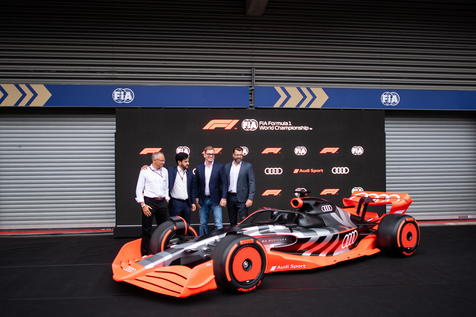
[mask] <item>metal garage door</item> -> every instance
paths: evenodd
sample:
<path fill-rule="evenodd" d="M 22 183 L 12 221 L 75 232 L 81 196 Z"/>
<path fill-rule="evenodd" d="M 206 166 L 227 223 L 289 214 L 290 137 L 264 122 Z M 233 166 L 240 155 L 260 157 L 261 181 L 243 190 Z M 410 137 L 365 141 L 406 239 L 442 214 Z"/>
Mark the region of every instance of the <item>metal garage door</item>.
<path fill-rule="evenodd" d="M 113 227 L 115 214 L 115 173 L 114 150 L 115 116 L 109 115 L 1 115 L 0 120 L 0 229 L 51 228 Z"/>
<path fill-rule="evenodd" d="M 406 115 L 388 113 L 386 120 L 386 139 L 387 191 L 404 192 L 410 193 L 414 200 L 410 212 L 419 219 L 466 219 L 476 218 L 476 209 L 474 201 L 476 190 L 476 120 L 474 116 L 452 114 L 428 115 L 414 113 Z"/>

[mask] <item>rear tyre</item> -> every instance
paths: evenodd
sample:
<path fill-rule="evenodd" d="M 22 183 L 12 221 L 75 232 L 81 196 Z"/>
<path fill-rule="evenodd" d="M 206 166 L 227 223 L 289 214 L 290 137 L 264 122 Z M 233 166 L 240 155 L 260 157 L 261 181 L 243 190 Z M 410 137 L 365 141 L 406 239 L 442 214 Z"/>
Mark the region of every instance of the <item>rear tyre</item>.
<path fill-rule="evenodd" d="M 266 255 L 264 246 L 256 239 L 252 237 L 244 235 L 228 235 L 219 242 L 213 251 L 212 256 L 215 279 L 219 289 L 229 292 L 240 293 L 249 292 L 257 288 L 261 283 L 264 277 L 264 273 L 266 266 Z"/>
<path fill-rule="evenodd" d="M 388 214 L 381 221 L 378 228 L 377 240 L 379 248 L 386 253 L 397 256 L 409 256 L 415 253 L 420 241 L 420 229 L 415 219 L 411 216 L 398 214 Z"/>
<path fill-rule="evenodd" d="M 196 231 L 181 217 L 172 217 L 168 220 L 158 226 L 154 231 L 151 237 L 149 247 L 152 254 L 164 251 L 174 245 L 182 243 L 189 240 L 191 239 L 189 238 L 198 236 Z"/>

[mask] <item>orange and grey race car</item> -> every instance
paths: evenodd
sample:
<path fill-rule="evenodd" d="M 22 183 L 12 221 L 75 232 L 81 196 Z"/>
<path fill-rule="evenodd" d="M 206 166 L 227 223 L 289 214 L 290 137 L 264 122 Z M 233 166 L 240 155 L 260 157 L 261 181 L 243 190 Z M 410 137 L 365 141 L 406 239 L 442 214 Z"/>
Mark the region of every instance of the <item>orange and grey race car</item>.
<path fill-rule="evenodd" d="M 223 229 L 198 237 L 196 231 L 180 217 L 174 217 L 158 226 L 151 238 L 151 246 L 152 254 L 142 257 L 140 249 L 141 238 L 123 245 L 112 265 L 114 280 L 126 282 L 155 292 L 176 297 L 185 297 L 210 290 L 219 289 L 235 292 L 248 292 L 257 288 L 261 283 L 266 273 L 313 269 L 364 256 L 370 256 L 381 251 L 398 256 L 409 256 L 415 253 L 421 234 L 415 218 L 405 214 L 412 200 L 408 194 L 383 192 L 362 191 L 353 193 L 351 197 L 343 199 L 344 207 L 339 207 L 321 198 L 309 197 L 304 191 L 290 201 L 294 210 L 266 209 L 257 210 L 246 218 L 236 227 Z M 384 208 L 373 207 L 381 210 L 370 211 L 369 205 L 391 205 L 387 213 Z"/>

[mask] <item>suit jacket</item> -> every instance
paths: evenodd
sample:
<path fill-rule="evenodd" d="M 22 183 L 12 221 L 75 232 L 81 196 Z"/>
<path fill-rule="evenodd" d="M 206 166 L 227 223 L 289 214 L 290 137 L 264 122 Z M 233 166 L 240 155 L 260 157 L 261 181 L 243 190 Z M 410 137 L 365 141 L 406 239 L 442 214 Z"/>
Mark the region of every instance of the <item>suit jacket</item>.
<path fill-rule="evenodd" d="M 219 204 L 221 199 L 226 199 L 227 191 L 227 183 L 223 165 L 214 161 L 209 182 L 210 196 L 211 199 L 214 204 Z M 205 198 L 205 164 L 200 164 L 195 168 L 194 172 L 192 190 L 194 194 L 194 199 L 199 198 L 200 205 L 201 203 L 202 205 Z"/>
<path fill-rule="evenodd" d="M 193 196 L 193 192 L 192 187 L 193 175 L 192 173 L 188 168 L 186 172 L 187 181 L 187 185 L 188 203 L 191 207 Z M 167 168 L 168 172 L 169 188 L 169 195 L 172 191 L 173 187 L 174 186 L 177 173 L 177 166 L 173 166 L 175 167 L 169 167 Z"/>
<path fill-rule="evenodd" d="M 238 177 L 237 184 L 237 200 L 240 202 L 245 202 L 249 199 L 253 201 L 256 189 L 255 177 L 253 169 L 252 164 L 247 162 L 242 161 Z M 230 162 L 225 165 L 225 172 L 227 180 L 227 190 L 228 190 L 230 179 L 230 174 L 231 166 L 232 162 Z"/>

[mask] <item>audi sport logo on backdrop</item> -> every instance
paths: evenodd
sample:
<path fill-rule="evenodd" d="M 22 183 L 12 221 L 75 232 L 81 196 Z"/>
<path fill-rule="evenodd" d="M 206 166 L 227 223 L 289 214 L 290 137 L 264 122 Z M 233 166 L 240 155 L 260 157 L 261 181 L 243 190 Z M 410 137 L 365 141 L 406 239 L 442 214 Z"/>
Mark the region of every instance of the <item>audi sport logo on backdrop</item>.
<path fill-rule="evenodd" d="M 322 149 L 321 148 L 320 154 L 336 154 L 339 150 L 341 148 L 337 147 L 326 147 Z"/>
<path fill-rule="evenodd" d="M 295 155 L 299 156 L 303 156 L 307 154 L 307 148 L 304 146 L 296 146 L 294 149 L 294 151 Z"/>
<path fill-rule="evenodd" d="M 244 119 L 241 124 L 242 129 L 245 131 L 256 131 L 258 128 L 258 121 L 254 119 Z"/>
<path fill-rule="evenodd" d="M 314 169 L 310 168 L 304 169 L 296 168 L 293 170 L 293 174 L 319 174 L 324 172 L 324 169 Z"/>
<path fill-rule="evenodd" d="M 139 153 L 139 155 L 143 155 L 156 153 L 161 151 L 163 149 L 160 147 L 156 148 L 143 148 Z"/>
<path fill-rule="evenodd" d="M 268 196 L 279 196 L 281 194 L 282 190 L 280 189 L 268 189 L 264 191 L 261 196 L 265 197 Z"/>
<path fill-rule="evenodd" d="M 336 195 L 338 194 L 340 189 L 331 188 L 327 189 L 327 188 L 321 191 L 320 195 Z"/>
<path fill-rule="evenodd" d="M 246 146 L 239 146 L 242 148 L 243 152 L 243 156 L 247 156 L 249 152 L 249 148 Z"/>
<path fill-rule="evenodd" d="M 282 175 L 283 173 L 283 169 L 279 167 L 268 167 L 264 169 L 265 176 L 266 175 Z"/>
<path fill-rule="evenodd" d="M 261 153 L 262 154 L 280 154 L 280 151 L 283 149 L 280 147 L 275 147 L 277 148 L 270 147 L 269 148 L 265 148 Z"/>
<path fill-rule="evenodd" d="M 213 119 L 208 122 L 202 129 L 205 130 L 214 130 L 220 128 L 227 130 L 231 130 L 239 121 L 238 119 Z"/>
<path fill-rule="evenodd" d="M 178 146 L 176 149 L 176 154 L 181 153 L 191 154 L 190 153 L 190 148 L 187 146 Z"/>
<path fill-rule="evenodd" d="M 353 146 L 351 150 L 351 153 L 354 155 L 360 156 L 361 155 L 364 153 L 364 148 L 361 146 Z"/>
<path fill-rule="evenodd" d="M 349 167 L 332 167 L 331 172 L 333 173 L 331 174 L 340 175 L 349 174 L 350 170 Z"/>

